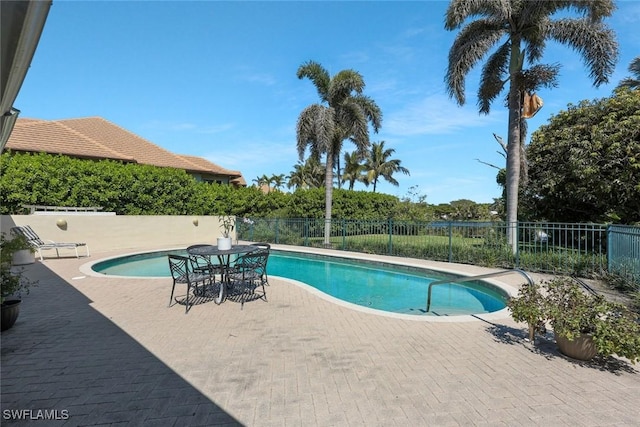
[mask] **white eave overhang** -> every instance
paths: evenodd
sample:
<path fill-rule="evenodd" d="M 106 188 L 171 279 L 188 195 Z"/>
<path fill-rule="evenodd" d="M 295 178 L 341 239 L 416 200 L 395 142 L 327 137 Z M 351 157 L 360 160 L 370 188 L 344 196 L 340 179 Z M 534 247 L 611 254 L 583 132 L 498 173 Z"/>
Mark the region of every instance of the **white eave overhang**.
<path fill-rule="evenodd" d="M 52 1 L 24 0 L 1 0 L 0 5 L 0 152 L 2 152 L 10 135 L 19 112 L 13 105 L 27 73 L 45 24 Z"/>

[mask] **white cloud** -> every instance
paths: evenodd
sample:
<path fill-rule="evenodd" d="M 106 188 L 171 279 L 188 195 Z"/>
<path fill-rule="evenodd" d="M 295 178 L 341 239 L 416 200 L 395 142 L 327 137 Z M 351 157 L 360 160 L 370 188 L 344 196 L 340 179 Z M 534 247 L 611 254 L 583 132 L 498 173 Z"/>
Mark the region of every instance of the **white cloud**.
<path fill-rule="evenodd" d="M 473 200 L 479 203 L 491 202 L 496 198 L 500 196 L 500 190 L 495 183 L 484 177 L 465 176 L 467 177 L 449 177 L 435 182 L 431 180 L 419 184 L 422 193 L 427 195 L 427 203 L 447 203 L 454 200 L 465 199 Z"/>
<path fill-rule="evenodd" d="M 154 120 L 142 124 L 142 128 L 147 129 L 154 131 L 170 132 L 179 131 L 177 132 L 186 131 L 191 131 L 197 127 L 195 124 L 187 122 L 177 123 L 171 123 L 162 121 Z"/>
<path fill-rule="evenodd" d="M 356 51 L 352 52 L 349 52 L 340 56 L 341 60 L 345 63 L 351 64 L 354 63 L 361 64 L 369 61 L 370 57 L 369 54 L 363 51 Z"/>
<path fill-rule="evenodd" d="M 412 38 L 425 32 L 427 30 L 424 28 L 420 28 L 412 27 L 414 28 L 410 28 L 406 29 L 402 34 L 401 32 L 401 38 Z"/>
<path fill-rule="evenodd" d="M 257 74 L 252 74 L 241 76 L 241 79 L 249 82 L 254 83 L 261 84 L 267 86 L 271 86 L 276 83 L 276 79 L 272 75 L 261 73 L 255 73 Z"/>
<path fill-rule="evenodd" d="M 627 1 L 618 3 L 618 10 L 614 14 L 614 18 L 618 19 L 624 23 L 636 23 L 640 22 L 640 4 L 636 1 Z"/>
<path fill-rule="evenodd" d="M 202 126 L 194 123 L 186 122 L 175 122 L 175 123 L 159 121 L 151 121 L 143 125 L 143 128 L 151 130 L 155 132 L 176 132 L 208 134 L 214 134 L 223 132 L 235 128 L 235 123 L 225 123 L 216 125 Z"/>
<path fill-rule="evenodd" d="M 394 57 L 397 61 L 408 62 L 416 58 L 416 49 L 410 46 L 399 44 L 389 44 L 387 45 L 381 46 L 381 49 L 384 54 Z"/>
<path fill-rule="evenodd" d="M 245 141 L 241 143 L 230 141 L 217 147 L 215 152 L 207 153 L 203 157 L 226 168 L 240 170 L 247 180 L 253 179 L 254 175 L 271 174 L 278 170 L 284 169 L 291 171 L 298 158 L 295 145 L 294 143 L 265 141 L 253 140 L 255 141 Z"/>
<path fill-rule="evenodd" d="M 206 134 L 216 134 L 220 133 L 225 132 L 232 129 L 236 126 L 234 123 L 223 123 L 223 124 L 201 127 L 197 128 L 196 131 L 197 133 Z"/>
<path fill-rule="evenodd" d="M 444 95 L 436 94 L 427 97 L 417 102 L 408 105 L 402 109 L 389 114 L 385 121 L 385 130 L 391 134 L 405 136 L 435 134 L 447 134 L 466 128 L 471 128 L 477 126 L 483 126 L 489 123 L 503 121 L 502 114 L 494 112 L 490 115 L 484 116 L 479 115 L 475 107 L 467 106 L 459 107 Z"/>

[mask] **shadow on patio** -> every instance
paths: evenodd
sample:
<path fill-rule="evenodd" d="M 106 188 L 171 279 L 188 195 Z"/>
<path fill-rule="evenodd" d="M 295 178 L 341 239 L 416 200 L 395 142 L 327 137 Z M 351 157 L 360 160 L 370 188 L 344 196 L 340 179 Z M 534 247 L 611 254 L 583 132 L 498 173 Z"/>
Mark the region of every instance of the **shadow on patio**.
<path fill-rule="evenodd" d="M 38 262 L 27 267 L 27 276 L 40 282 L 23 300 L 20 316 L 13 328 L 2 333 L 1 351 L 2 383 L 2 423 L 14 425 L 27 425 L 34 421 L 52 417 L 58 419 L 46 421 L 46 425 L 86 425 L 119 423 L 142 425 L 241 425 L 238 421 L 196 389 L 121 329 L 90 306 L 91 301 L 42 264 Z M 178 337 L 170 337 L 176 345 L 180 345 Z"/>

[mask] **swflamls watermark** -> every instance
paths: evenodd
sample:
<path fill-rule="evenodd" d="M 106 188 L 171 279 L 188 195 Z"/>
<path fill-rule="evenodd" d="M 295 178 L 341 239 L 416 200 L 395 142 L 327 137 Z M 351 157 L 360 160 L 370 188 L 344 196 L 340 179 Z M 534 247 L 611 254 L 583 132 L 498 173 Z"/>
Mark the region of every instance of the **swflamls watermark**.
<path fill-rule="evenodd" d="M 69 420 L 69 411 L 65 409 L 60 410 L 54 409 L 46 410 L 48 409 L 4 409 L 2 412 L 2 418 L 5 420 L 27 420 L 31 421 L 40 420 Z"/>

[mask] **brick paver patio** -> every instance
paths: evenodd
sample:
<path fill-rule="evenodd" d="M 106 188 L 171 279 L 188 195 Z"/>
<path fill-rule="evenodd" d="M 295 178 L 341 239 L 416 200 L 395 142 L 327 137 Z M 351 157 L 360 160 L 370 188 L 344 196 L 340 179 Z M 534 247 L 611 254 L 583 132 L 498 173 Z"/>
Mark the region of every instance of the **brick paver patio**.
<path fill-rule="evenodd" d="M 525 328 L 504 317 L 496 320 L 443 323 L 404 320 L 365 313 L 332 303 L 292 283 L 271 278 L 267 290 L 269 302 L 251 301 L 240 311 L 240 304 L 227 302 L 217 307 L 212 301 L 192 307 L 188 316 L 179 304 L 167 309 L 171 280 L 102 278 L 83 275 L 78 266 L 110 254 L 95 254 L 89 259 L 48 259 L 28 267 L 29 274 L 40 282 L 23 301 L 20 317 L 13 328 L 1 334 L 2 425 L 80 426 L 107 425 L 209 426 L 214 425 L 277 426 L 563 426 L 640 426 L 640 370 L 623 359 L 578 363 L 559 354 L 551 341 L 534 348 L 524 341 Z M 27 421 L 14 420 L 18 416 L 31 418 Z M 479 273 L 487 270 L 465 266 Z M 515 276 L 511 284 L 522 282 Z M 41 420 L 53 416 L 59 420 Z"/>

